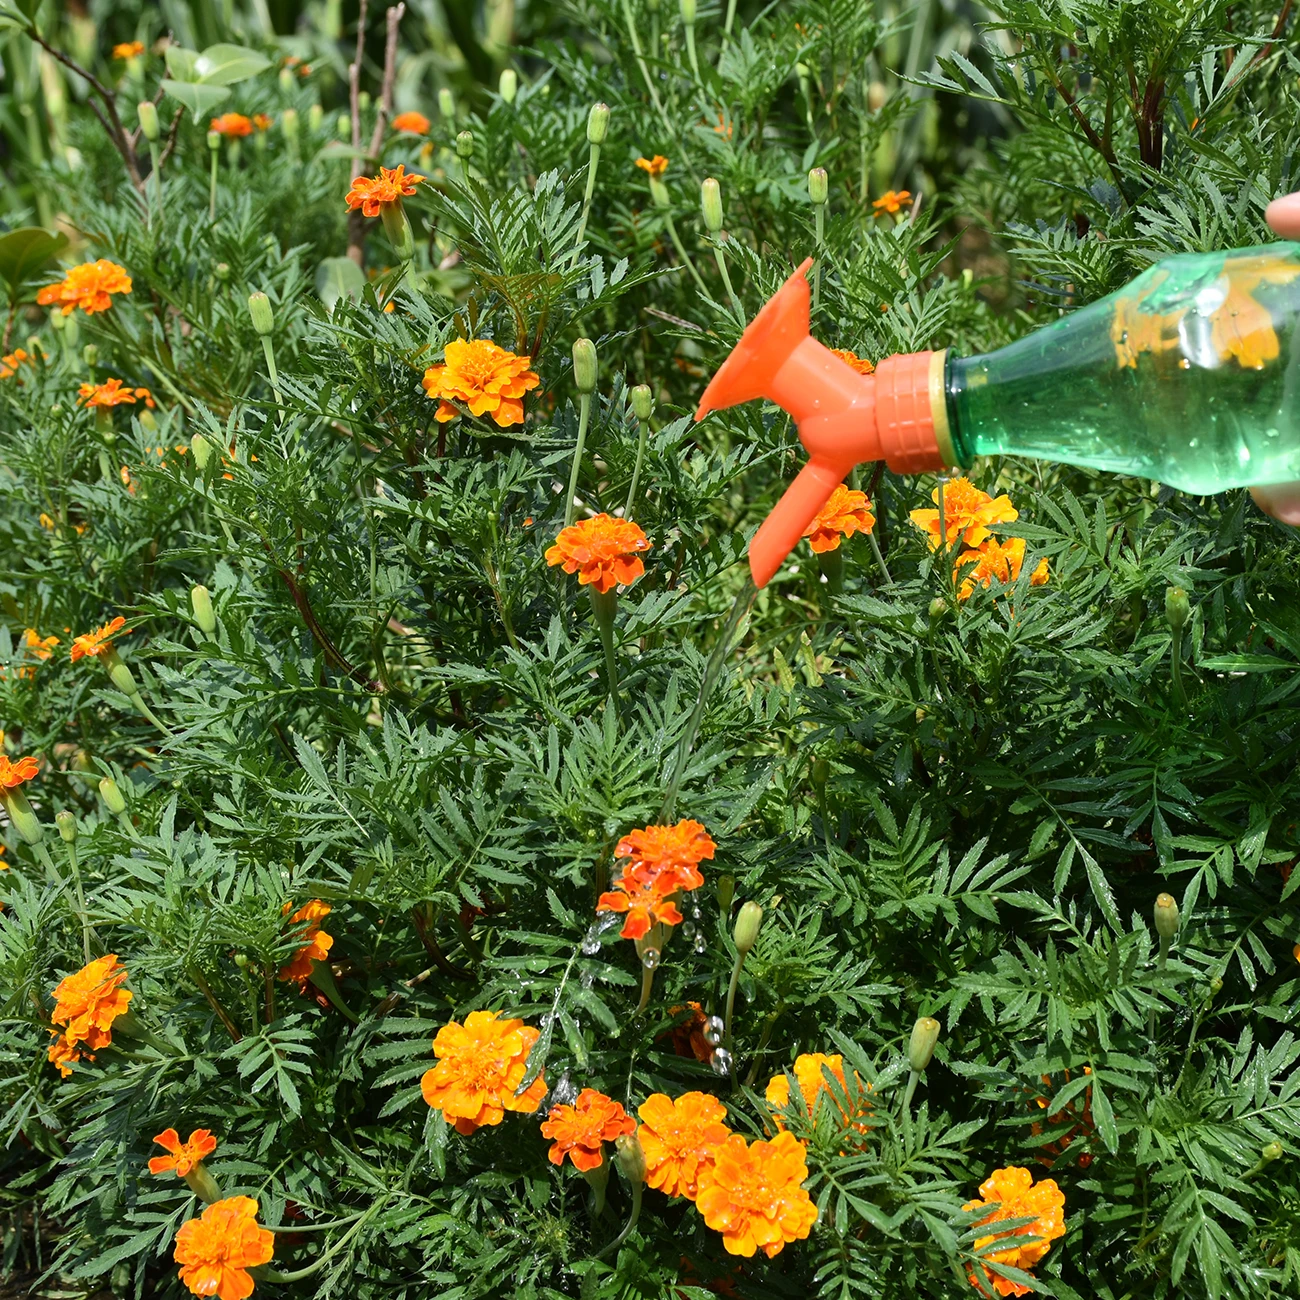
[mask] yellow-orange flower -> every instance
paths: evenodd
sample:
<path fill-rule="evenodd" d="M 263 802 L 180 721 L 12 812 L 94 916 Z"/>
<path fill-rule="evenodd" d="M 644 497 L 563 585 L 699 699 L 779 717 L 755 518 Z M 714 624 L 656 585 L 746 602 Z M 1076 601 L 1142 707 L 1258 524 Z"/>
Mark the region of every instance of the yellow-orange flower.
<path fill-rule="evenodd" d="M 48 1050 L 49 1059 L 58 1066 L 63 1077 L 69 1075 L 68 1062 L 93 1057 L 93 1052 L 110 1044 L 112 1023 L 126 1012 L 133 993 L 121 987 L 127 978 L 127 971 L 119 962 L 116 954 L 107 954 L 63 979 L 54 990 L 56 1005 L 51 1017 L 56 1037 Z"/>
<path fill-rule="evenodd" d="M 440 403 L 434 417 L 440 422 L 447 422 L 461 414 L 452 402 L 463 402 L 476 417 L 489 413 L 498 427 L 506 428 L 524 422 L 523 396 L 540 384 L 539 376 L 530 369 L 532 359 L 509 352 L 487 339 L 454 340 L 446 345 L 443 364 L 426 370 L 421 383 L 428 397 Z"/>
<path fill-rule="evenodd" d="M 39 766 L 35 757 L 29 756 L 21 758 L 14 763 L 5 755 L 0 753 L 0 789 L 11 790 L 34 778 L 38 774 Z"/>
<path fill-rule="evenodd" d="M 559 1104 L 551 1109 L 548 1118 L 541 1126 L 542 1136 L 554 1141 L 547 1155 L 552 1164 L 562 1165 L 566 1153 L 576 1168 L 583 1172 L 596 1168 L 603 1161 L 603 1143 L 636 1130 L 635 1121 L 627 1114 L 622 1105 L 597 1090 L 587 1088 L 580 1092 L 573 1105 Z"/>
<path fill-rule="evenodd" d="M 656 154 L 650 160 L 643 157 L 637 159 L 635 165 L 646 172 L 652 178 L 659 178 L 665 173 L 669 165 L 669 159 L 661 155 Z"/>
<path fill-rule="evenodd" d="M 396 131 L 424 136 L 429 133 L 431 122 L 425 115 L 415 111 L 408 111 L 397 115 L 391 121 L 392 128 Z"/>
<path fill-rule="evenodd" d="M 514 1095 L 525 1076 L 528 1054 L 540 1033 L 519 1019 L 500 1020 L 498 1011 L 476 1011 L 469 1014 L 463 1026 L 454 1020 L 440 1029 L 432 1046 L 439 1063 L 422 1076 L 420 1089 L 428 1106 L 440 1110 L 461 1134 L 470 1135 L 481 1125 L 499 1125 L 506 1111 L 535 1113 L 547 1090 L 542 1074 L 519 1096 Z"/>
<path fill-rule="evenodd" d="M 112 57 L 116 60 L 126 60 L 141 55 L 145 49 L 144 42 L 136 41 L 115 44 L 112 51 Z"/>
<path fill-rule="evenodd" d="M 717 1046 L 705 1032 L 708 1028 L 709 1020 L 699 1002 L 689 1001 L 683 1006 L 670 1007 L 670 1014 L 676 1017 L 686 1015 L 686 1019 L 674 1024 L 668 1031 L 658 1036 L 659 1040 L 669 1040 L 675 1053 L 680 1056 L 694 1059 L 706 1063 L 711 1063 L 716 1054 Z"/>
<path fill-rule="evenodd" d="M 654 924 L 672 926 L 680 923 L 683 918 L 672 896 L 682 887 L 670 878 L 664 877 L 659 878 L 639 872 L 635 866 L 628 866 L 612 889 L 599 895 L 596 912 L 627 913 L 627 918 L 620 932 L 621 937 L 636 940 L 643 939 Z"/>
<path fill-rule="evenodd" d="M 100 384 L 83 383 L 79 387 L 79 395 L 78 404 L 87 408 L 109 408 L 123 404 L 134 404 L 138 401 L 143 401 L 147 408 L 154 409 L 155 404 L 149 388 L 124 386 L 122 381 L 116 378 L 111 378 Z"/>
<path fill-rule="evenodd" d="M 813 1053 L 799 1055 L 795 1060 L 793 1071 L 809 1116 L 815 1121 L 819 1114 L 819 1103 L 824 1093 L 828 1104 L 833 1103 L 845 1123 L 849 1120 L 839 1100 L 830 1089 L 823 1071 L 827 1068 L 847 1097 L 853 1095 L 846 1080 L 842 1055 Z M 765 1099 L 771 1107 L 784 1109 L 789 1106 L 790 1098 L 789 1077 L 785 1072 L 772 1076 L 765 1091 Z M 869 1105 L 864 1098 L 854 1120 L 869 1113 Z M 865 1087 L 855 1071 L 855 1083 L 859 1092 Z M 781 1116 L 774 1113 L 773 1118 L 779 1130 L 783 1126 Z M 854 1125 L 861 1133 L 867 1131 L 868 1126 L 860 1122 Z"/>
<path fill-rule="evenodd" d="M 969 1211 L 988 1205 L 992 1207 L 990 1213 L 977 1221 L 979 1226 L 1013 1218 L 1032 1218 L 1033 1222 L 1002 1232 L 995 1232 L 976 1239 L 975 1248 L 978 1252 L 1000 1239 L 1015 1243 L 988 1253 L 983 1258 L 1028 1272 L 1049 1252 L 1052 1241 L 1064 1235 L 1064 1196 L 1054 1180 L 1048 1178 L 1034 1185 L 1030 1171 L 1019 1166 L 995 1170 L 979 1187 L 981 1199 L 970 1201 L 963 1208 Z M 1021 1296 L 1029 1293 L 1030 1288 L 995 1274 L 981 1265 L 982 1280 L 975 1271 L 968 1274 L 970 1282 L 983 1294 L 989 1294 L 985 1281 L 1001 1296 Z"/>
<path fill-rule="evenodd" d="M 59 644 L 59 637 L 52 635 L 42 639 L 34 628 L 26 628 L 23 634 L 22 647 L 27 656 L 43 662 L 48 660 L 53 652 L 53 648 Z M 29 664 L 18 669 L 18 677 L 26 679 L 35 677 L 36 665 Z"/>
<path fill-rule="evenodd" d="M 646 1183 L 670 1196 L 681 1196 L 694 1200 L 703 1174 L 712 1169 L 716 1151 L 732 1134 L 723 1121 L 727 1113 L 724 1105 L 708 1093 L 693 1091 L 673 1099 L 663 1094 L 653 1094 L 638 1108 L 641 1124 L 638 1135 L 646 1161 Z"/>
<path fill-rule="evenodd" d="M 964 476 L 945 483 L 943 493 L 945 523 L 944 530 L 944 543 L 951 547 L 959 538 L 968 546 L 977 548 L 990 534 L 989 525 L 1015 521 L 1019 514 L 1005 494 L 995 498 L 976 488 Z M 933 550 L 941 546 L 938 510 L 918 509 L 910 511 L 909 518 L 927 533 L 929 546 Z M 931 493 L 932 500 L 938 503 L 941 495 L 937 486 Z"/>
<path fill-rule="evenodd" d="M 180 1266 L 178 1277 L 194 1295 L 222 1300 L 245 1300 L 252 1294 L 254 1283 L 248 1270 L 270 1262 L 274 1254 L 274 1234 L 257 1223 L 258 1203 L 254 1198 L 235 1196 L 207 1205 L 200 1218 L 187 1221 L 178 1231 L 173 1258 Z"/>
<path fill-rule="evenodd" d="M 132 290 L 132 280 L 123 268 L 106 259 L 99 259 L 70 269 L 62 282 L 47 286 L 39 291 L 36 302 L 41 305 L 59 304 L 62 315 L 66 316 L 79 307 L 88 314 L 105 311 L 112 306 L 112 294 L 129 294 Z"/>
<path fill-rule="evenodd" d="M 847 349 L 831 349 L 832 353 L 847 364 L 859 374 L 868 375 L 873 374 L 875 370 L 874 364 L 868 359 L 860 357 L 852 351 Z"/>
<path fill-rule="evenodd" d="M 889 190 L 873 202 L 874 215 L 896 214 L 905 206 L 911 202 L 912 196 L 909 191 L 897 191 Z"/>
<path fill-rule="evenodd" d="M 416 192 L 416 186 L 425 180 L 424 175 L 406 174 L 403 163 L 394 169 L 380 167 L 378 176 L 372 178 L 356 177 L 352 179 L 351 187 L 346 196 L 348 210 L 360 209 L 365 217 L 379 216 L 382 205 L 400 202 L 402 196 L 413 196 Z"/>
<path fill-rule="evenodd" d="M 247 137 L 253 130 L 253 123 L 247 116 L 234 112 L 230 112 L 211 119 L 209 129 L 217 134 L 233 138 Z"/>
<path fill-rule="evenodd" d="M 168 1128 L 152 1140 L 171 1154 L 151 1158 L 148 1162 L 149 1173 L 157 1175 L 173 1171 L 178 1177 L 183 1177 L 216 1149 L 218 1142 L 207 1129 L 193 1130 L 187 1142 L 182 1142 L 176 1128 Z"/>
<path fill-rule="evenodd" d="M 816 554 L 838 549 L 843 537 L 850 537 L 856 533 L 870 534 L 876 522 L 866 494 L 840 484 L 805 531 L 804 536 L 809 539 L 811 548 Z"/>
<path fill-rule="evenodd" d="M 35 357 L 22 348 L 18 348 L 15 352 L 0 357 L 0 381 L 17 376 L 20 367 L 24 365 L 35 366 Z"/>
<path fill-rule="evenodd" d="M 264 113 L 256 113 L 252 119 L 252 124 L 256 131 L 261 132 L 265 132 L 269 130 L 273 124 L 273 117 Z"/>
<path fill-rule="evenodd" d="M 589 519 L 581 520 L 561 530 L 554 544 L 544 553 L 548 566 L 561 565 L 566 573 L 577 573 L 580 585 L 591 585 L 603 595 L 618 584 L 629 585 L 644 573 L 644 565 L 639 555 L 652 547 L 639 525 L 630 520 L 618 519 L 602 513 Z"/>
<path fill-rule="evenodd" d="M 306 923 L 302 944 L 288 964 L 279 970 L 279 979 L 289 981 L 296 981 L 303 985 L 310 976 L 314 962 L 326 960 L 333 943 L 333 937 L 321 929 L 317 923 L 330 913 L 332 907 L 320 900 L 311 900 L 290 917 L 290 924 L 295 925 Z M 292 903 L 285 903 L 282 911 L 287 914 L 292 908 Z"/>
<path fill-rule="evenodd" d="M 96 657 L 107 652 L 110 645 L 117 636 L 130 634 L 131 629 L 123 631 L 126 620 L 120 615 L 92 632 L 74 637 L 70 653 L 70 662 L 76 662 L 85 657 Z"/>
<path fill-rule="evenodd" d="M 962 601 L 969 599 L 977 584 L 989 587 L 995 578 L 1002 584 L 1017 581 L 1022 567 L 1026 541 L 1022 538 L 1012 538 L 1003 543 L 990 536 L 976 549 L 963 552 L 954 564 L 954 579 L 962 579 L 957 598 Z M 1031 575 L 1030 581 L 1033 586 L 1044 585 L 1049 580 L 1049 565 L 1046 557 L 1042 557 Z"/>
<path fill-rule="evenodd" d="M 750 1257 L 760 1248 L 770 1257 L 777 1255 L 787 1242 L 807 1238 L 819 1212 L 802 1185 L 808 1176 L 804 1146 L 791 1134 L 783 1131 L 771 1142 L 757 1141 L 747 1144 L 743 1137 L 735 1133 L 715 1149 L 713 1165 L 701 1171 L 696 1202 L 707 1226 L 722 1233 L 727 1253 Z"/>
<path fill-rule="evenodd" d="M 654 924 L 675 925 L 683 920 L 674 900 L 676 893 L 695 889 L 705 883 L 698 864 L 713 857 L 716 846 L 700 823 L 684 819 L 673 826 L 662 825 L 650 826 L 630 832 L 615 845 L 615 857 L 631 859 L 612 890 L 600 895 L 596 910 L 628 914 L 620 937 L 641 940 Z"/>

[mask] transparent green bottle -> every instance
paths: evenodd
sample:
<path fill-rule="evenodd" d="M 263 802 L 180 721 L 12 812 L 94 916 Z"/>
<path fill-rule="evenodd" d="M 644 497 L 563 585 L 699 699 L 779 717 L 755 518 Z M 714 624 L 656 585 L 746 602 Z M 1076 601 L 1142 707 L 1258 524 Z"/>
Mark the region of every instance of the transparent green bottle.
<path fill-rule="evenodd" d="M 1160 261 L 1125 288 L 991 354 L 966 358 L 949 355 L 945 377 L 951 451 L 963 467 L 976 456 L 1001 454 L 1042 459 L 1156 479 L 1195 495 L 1300 479 L 1300 244 L 1288 242 L 1226 252 L 1180 255 Z"/>

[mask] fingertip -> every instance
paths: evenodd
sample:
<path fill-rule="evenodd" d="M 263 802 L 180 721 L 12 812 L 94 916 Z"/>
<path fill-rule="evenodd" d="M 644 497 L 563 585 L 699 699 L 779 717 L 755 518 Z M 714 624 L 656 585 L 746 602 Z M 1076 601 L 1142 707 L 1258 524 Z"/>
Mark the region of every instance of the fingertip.
<path fill-rule="evenodd" d="M 1265 219 L 1272 230 L 1284 238 L 1300 238 L 1300 191 L 1274 199 L 1266 208 Z"/>
<path fill-rule="evenodd" d="M 1300 482 L 1256 486 L 1250 489 L 1253 498 L 1262 511 L 1281 522 L 1293 526 L 1300 526 Z"/>

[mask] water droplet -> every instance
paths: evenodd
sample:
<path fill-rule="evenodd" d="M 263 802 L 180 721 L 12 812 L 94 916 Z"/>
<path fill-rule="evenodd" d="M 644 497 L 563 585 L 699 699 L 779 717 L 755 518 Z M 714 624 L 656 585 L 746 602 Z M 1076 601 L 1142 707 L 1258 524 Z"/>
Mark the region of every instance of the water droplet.
<path fill-rule="evenodd" d="M 660 959 L 661 955 L 659 949 L 652 947 L 647 947 L 643 952 L 641 956 L 641 961 L 646 970 L 654 970 L 660 963 Z"/>
<path fill-rule="evenodd" d="M 693 939 L 696 934 L 696 926 L 694 922 L 687 920 L 682 923 L 681 930 L 683 937 L 688 940 Z"/>
<path fill-rule="evenodd" d="M 709 1016 L 702 1031 L 706 1042 L 714 1047 L 721 1042 L 725 1032 L 725 1026 L 723 1020 L 717 1016 Z"/>
<path fill-rule="evenodd" d="M 724 1048 L 719 1047 L 714 1051 L 711 1062 L 712 1069 L 720 1076 L 726 1077 L 731 1073 L 732 1065 L 732 1058 L 730 1053 Z"/>
<path fill-rule="evenodd" d="M 599 952 L 601 945 L 599 936 L 594 926 L 586 933 L 582 942 L 581 949 L 584 955 L 592 956 Z"/>
<path fill-rule="evenodd" d="M 696 954 L 703 954 L 707 948 L 707 941 L 702 932 L 696 935 L 694 946 L 694 950 Z"/>
<path fill-rule="evenodd" d="M 566 1069 L 555 1084 L 546 1100 L 546 1105 L 539 1108 L 544 1113 L 551 1107 L 562 1104 L 572 1104 L 576 1099 L 579 1091 L 571 1076 L 570 1071 Z"/>

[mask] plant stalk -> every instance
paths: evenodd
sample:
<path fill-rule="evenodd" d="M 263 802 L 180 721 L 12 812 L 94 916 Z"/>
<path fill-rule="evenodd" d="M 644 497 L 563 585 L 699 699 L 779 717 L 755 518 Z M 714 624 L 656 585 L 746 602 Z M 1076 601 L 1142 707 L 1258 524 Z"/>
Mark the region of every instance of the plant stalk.
<path fill-rule="evenodd" d="M 579 393 L 579 424 L 565 506 L 564 527 L 568 527 L 572 524 L 575 511 L 575 500 L 585 442 L 590 418 L 591 396 L 589 392 Z"/>

